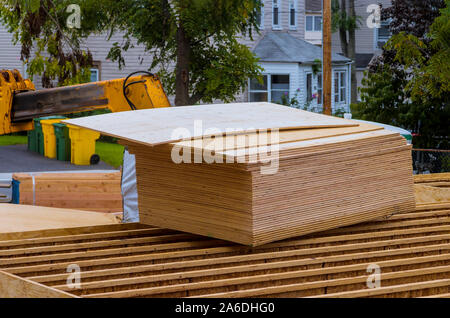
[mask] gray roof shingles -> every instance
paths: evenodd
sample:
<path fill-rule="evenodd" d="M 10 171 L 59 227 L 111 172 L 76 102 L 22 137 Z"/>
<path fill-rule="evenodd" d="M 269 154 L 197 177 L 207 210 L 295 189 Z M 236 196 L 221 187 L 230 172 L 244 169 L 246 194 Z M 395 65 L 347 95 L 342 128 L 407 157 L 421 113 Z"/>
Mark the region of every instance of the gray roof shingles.
<path fill-rule="evenodd" d="M 289 34 L 284 32 L 267 32 L 252 51 L 259 57 L 261 62 L 290 62 L 306 64 L 312 64 L 316 59 L 322 60 L 322 48 L 300 39 L 296 38 Z M 332 60 L 334 64 L 343 64 L 351 62 L 351 60 L 339 54 L 333 53 L 332 56 Z"/>

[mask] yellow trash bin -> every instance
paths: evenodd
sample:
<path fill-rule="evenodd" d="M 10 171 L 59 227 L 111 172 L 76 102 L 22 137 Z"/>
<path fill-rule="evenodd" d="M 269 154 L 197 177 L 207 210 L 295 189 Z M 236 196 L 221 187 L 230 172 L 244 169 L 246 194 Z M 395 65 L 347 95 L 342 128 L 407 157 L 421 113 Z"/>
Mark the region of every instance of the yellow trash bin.
<path fill-rule="evenodd" d="M 90 130 L 67 124 L 67 126 L 69 129 L 69 136 L 71 140 L 71 163 L 78 165 L 91 165 L 91 156 L 95 155 L 96 145 L 96 140 L 100 137 L 100 133 Z"/>
<path fill-rule="evenodd" d="M 53 125 L 54 123 L 58 123 L 67 118 L 63 118 L 59 119 L 60 118 L 56 119 L 50 119 L 42 120 L 40 121 L 42 128 L 44 139 L 44 153 L 45 157 L 52 158 L 56 158 L 57 153 L 56 150 L 56 138 Z"/>

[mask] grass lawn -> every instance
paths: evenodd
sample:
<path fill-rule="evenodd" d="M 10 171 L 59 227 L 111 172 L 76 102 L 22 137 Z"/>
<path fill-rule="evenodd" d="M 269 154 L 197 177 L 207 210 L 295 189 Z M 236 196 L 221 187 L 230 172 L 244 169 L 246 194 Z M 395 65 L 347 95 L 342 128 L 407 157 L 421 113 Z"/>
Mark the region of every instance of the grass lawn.
<path fill-rule="evenodd" d="M 2 135 L 4 136 L 0 136 L 0 146 L 12 145 L 21 144 L 27 144 L 27 136 L 15 135 Z"/>
<path fill-rule="evenodd" d="M 123 164 L 123 154 L 124 148 L 122 145 L 111 143 L 97 141 L 96 144 L 96 155 L 97 153 L 100 157 L 100 161 L 101 160 L 114 167 L 117 168 Z"/>

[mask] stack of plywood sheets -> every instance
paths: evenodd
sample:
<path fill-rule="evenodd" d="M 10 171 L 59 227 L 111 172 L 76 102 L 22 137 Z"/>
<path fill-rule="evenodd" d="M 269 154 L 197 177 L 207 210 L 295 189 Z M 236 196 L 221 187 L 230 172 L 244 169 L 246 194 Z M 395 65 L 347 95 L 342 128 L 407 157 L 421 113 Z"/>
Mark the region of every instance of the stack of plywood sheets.
<path fill-rule="evenodd" d="M 26 173 L 17 173 L 13 175 L 14 180 L 20 181 L 19 189 L 20 197 L 20 204 L 42 206 L 47 207 L 66 208 L 99 212 L 123 212 L 121 188 L 121 172 L 83 172 L 77 173 L 59 172 L 57 173 L 38 173 L 34 174 Z"/>
<path fill-rule="evenodd" d="M 264 104 L 241 104 L 235 121 L 226 110 L 227 105 L 197 107 L 198 112 L 174 109 L 164 110 L 167 114 L 161 136 L 151 130 L 155 119 L 161 120 L 153 110 L 117 114 L 70 120 L 69 123 L 96 130 L 121 138 L 136 158 L 140 219 L 143 223 L 255 246 L 288 238 L 357 223 L 415 209 L 410 148 L 400 135 L 369 125 L 297 110 L 281 106 Z M 198 132 L 190 135 L 196 139 L 185 140 L 166 132 L 181 127 L 193 127 L 194 117 L 205 123 L 203 135 Z M 232 129 L 247 122 L 245 128 L 224 136 L 227 126 Z M 128 132 L 118 119 L 126 120 L 130 127 Z M 261 121 L 254 120 L 259 111 L 265 115 Z M 202 109 L 208 109 L 208 117 L 203 121 Z M 208 132 L 208 128 L 216 128 L 214 134 Z M 222 120 L 222 113 L 226 113 L 227 121 Z M 201 140 L 196 137 L 207 136 Z"/>

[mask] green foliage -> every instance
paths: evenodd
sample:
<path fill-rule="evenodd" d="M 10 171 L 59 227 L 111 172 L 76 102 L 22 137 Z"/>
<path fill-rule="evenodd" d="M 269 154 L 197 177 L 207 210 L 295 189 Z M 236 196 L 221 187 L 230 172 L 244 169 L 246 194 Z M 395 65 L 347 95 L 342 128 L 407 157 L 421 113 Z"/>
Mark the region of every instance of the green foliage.
<path fill-rule="evenodd" d="M 412 98 L 418 101 L 422 101 L 429 98 L 447 98 L 450 93 L 450 0 L 446 0 L 447 7 L 441 10 L 442 14 L 431 26 L 428 37 L 431 41 L 425 41 L 415 36 L 402 32 L 394 36 L 387 44 L 387 49 L 396 51 L 395 60 L 411 70 L 413 75 L 405 89 L 411 90 Z"/>
<path fill-rule="evenodd" d="M 112 8 L 111 12 L 117 27 L 125 32 L 125 39 L 123 44 L 115 43 L 108 56 L 123 66 L 124 62 L 122 54 L 128 50 L 132 38 L 136 39 L 138 44 L 142 44 L 152 54 L 153 60 L 149 70 L 155 72 L 161 77 L 165 89 L 168 94 L 176 94 L 176 84 L 183 80 L 188 82 L 190 98 L 189 103 L 194 104 L 199 101 L 210 102 L 217 98 L 226 101 L 233 100 L 235 94 L 245 87 L 247 79 L 256 77 L 262 70 L 257 63 L 257 59 L 249 49 L 237 41 L 237 37 L 246 34 L 251 35 L 256 26 L 256 13 L 261 4 L 260 0 L 188 0 L 167 1 L 163 0 L 136 0 L 131 3 L 127 0 L 116 0 L 111 3 Z M 184 58 L 188 59 L 189 74 L 184 79 L 173 70 L 173 65 L 179 63 L 178 51 L 183 44 L 177 36 L 181 28 L 185 34 L 188 46 Z"/>
<path fill-rule="evenodd" d="M 153 57 L 152 64 L 143 67 L 161 76 L 166 93 L 172 94 L 176 93 L 177 83 L 186 82 L 190 96 L 189 101 L 194 104 L 200 101 L 209 102 L 217 98 L 226 101 L 233 101 L 233 96 L 245 87 L 247 78 L 253 78 L 260 74 L 261 70 L 255 57 L 248 48 L 238 42 L 237 38 L 243 35 L 251 35 L 256 29 L 256 18 L 262 4 L 261 0 L 73 0 L 1 0 L 0 19 L 14 35 L 15 41 L 22 44 L 22 60 L 28 64 L 28 74 L 42 74 L 44 85 L 50 87 L 56 79 L 60 85 L 85 82 L 89 80 L 92 57 L 89 50 L 82 50 L 83 39 L 94 33 L 106 33 L 110 36 L 119 31 L 124 34 L 122 43 L 113 43 L 108 58 L 118 62 L 120 69 L 125 65 L 124 53 L 137 44 L 143 45 L 147 52 Z M 77 4 L 81 7 L 81 29 L 70 29 L 66 24 L 66 20 L 70 13 L 65 12 L 69 4 Z M 180 62 L 178 52 L 182 49 L 187 50 L 182 55 L 186 62 L 188 74 L 176 73 L 173 66 Z M 185 35 L 184 42 L 178 37 L 181 29 Z"/>
<path fill-rule="evenodd" d="M 407 21 L 413 17 L 396 17 L 393 30 L 400 30 L 388 41 L 383 50 L 383 54 L 378 61 L 365 76 L 362 82 L 363 86 L 360 90 L 362 102 L 351 107 L 355 117 L 403 127 L 415 133 L 414 143 L 415 147 L 432 148 L 448 148 L 450 132 L 450 45 L 450 0 L 446 0 L 447 7 L 441 10 L 441 16 L 437 17 L 429 29 L 428 33 L 420 35 L 403 30 L 399 26 L 407 26 L 411 24 Z M 398 15 L 403 11 L 390 9 Z M 399 1 L 399 6 L 404 5 Z"/>
<path fill-rule="evenodd" d="M 49 1 L 31 0 L 2 0 L 0 6 L 0 21 L 7 26 L 8 30 L 13 34 L 14 41 L 21 44 L 21 59 L 27 66 L 27 72 L 30 76 L 41 75 L 43 87 L 52 87 L 56 84 L 60 86 L 86 82 L 90 80 L 90 68 L 92 64 L 92 57 L 89 51 L 83 51 L 80 47 L 80 39 L 87 34 L 75 29 L 71 29 L 66 26 L 66 21 L 70 13 L 66 12 L 67 6 L 77 1 L 69 0 Z M 84 2 L 94 2 L 92 1 L 80 1 Z"/>
<path fill-rule="evenodd" d="M 313 75 L 317 75 L 320 71 L 321 73 L 322 63 L 321 59 L 315 59 L 312 65 L 311 64 L 312 70 Z"/>
<path fill-rule="evenodd" d="M 343 29 L 347 31 L 354 30 L 358 29 L 361 24 L 362 20 L 360 16 L 353 16 L 347 13 L 347 8 L 342 8 L 338 0 L 332 0 L 332 33 L 336 32 L 340 29 Z"/>
<path fill-rule="evenodd" d="M 359 89 L 361 94 L 361 103 L 351 105 L 352 114 L 355 118 L 395 125 L 400 125 L 411 130 L 413 127 L 405 127 L 408 119 L 401 115 L 408 112 L 410 105 L 407 93 L 404 89 L 407 81 L 402 72 L 396 73 L 387 65 L 380 65 L 376 72 L 365 72 L 365 76 L 362 80 L 362 87 Z"/>

